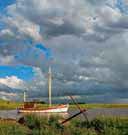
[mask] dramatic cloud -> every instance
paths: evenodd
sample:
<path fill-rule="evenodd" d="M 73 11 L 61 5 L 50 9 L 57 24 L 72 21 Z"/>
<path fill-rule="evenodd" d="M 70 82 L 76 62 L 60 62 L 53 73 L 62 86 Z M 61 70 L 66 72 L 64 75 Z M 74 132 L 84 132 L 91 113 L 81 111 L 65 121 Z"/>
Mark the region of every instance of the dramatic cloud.
<path fill-rule="evenodd" d="M 71 94 L 76 95 L 79 100 L 91 102 L 93 101 L 100 102 L 119 102 L 117 101 L 125 102 L 128 95 L 127 87 L 128 89 L 128 57 L 127 59 L 128 43 L 127 37 L 128 35 L 128 16 L 127 1 L 123 0 L 122 1 L 114 0 L 63 0 L 62 1 L 58 0 L 17 0 L 16 2 L 6 7 L 4 14 L 0 14 L 1 19 L 0 22 L 0 65 L 17 65 L 22 64 L 31 66 L 33 68 L 35 75 L 30 81 L 22 80 L 18 80 L 21 78 L 2 78 L 2 83 L 14 89 L 14 84 L 21 87 L 18 89 L 27 90 L 30 98 L 47 97 L 47 79 L 48 65 L 52 65 L 53 79 L 53 96 L 64 96 Z M 52 52 L 52 60 L 45 57 Z M 37 43 L 43 43 L 45 46 L 37 46 Z M 4 92 L 0 95 L 6 97 Z M 125 92 L 125 95 L 121 94 Z"/>

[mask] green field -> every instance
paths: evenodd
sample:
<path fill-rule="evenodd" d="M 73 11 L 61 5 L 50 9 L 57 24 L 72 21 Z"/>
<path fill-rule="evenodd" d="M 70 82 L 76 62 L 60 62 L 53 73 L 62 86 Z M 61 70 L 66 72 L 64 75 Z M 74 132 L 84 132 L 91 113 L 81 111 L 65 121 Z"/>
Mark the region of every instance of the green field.
<path fill-rule="evenodd" d="M 78 105 L 82 108 L 88 108 L 86 109 L 93 108 L 128 108 L 128 104 L 80 104 Z M 23 105 L 23 103 L 19 102 L 14 102 L 10 101 L 0 100 L 0 110 L 6 110 L 15 109 Z M 38 104 L 37 107 L 42 108 L 47 108 L 48 106 L 48 104 Z M 76 105 L 70 104 L 70 109 L 76 109 Z M 54 105 L 56 105 L 55 103 Z"/>
<path fill-rule="evenodd" d="M 128 108 L 128 104 L 80 104 L 78 105 L 82 108 L 88 108 L 86 109 L 95 108 Z M 72 109 L 75 109 L 76 107 L 76 105 L 70 105 L 71 110 Z"/>
<path fill-rule="evenodd" d="M 8 101 L 2 100 L 0 98 L 0 110 L 6 110 L 15 109 L 20 106 L 23 104 L 19 102 Z"/>

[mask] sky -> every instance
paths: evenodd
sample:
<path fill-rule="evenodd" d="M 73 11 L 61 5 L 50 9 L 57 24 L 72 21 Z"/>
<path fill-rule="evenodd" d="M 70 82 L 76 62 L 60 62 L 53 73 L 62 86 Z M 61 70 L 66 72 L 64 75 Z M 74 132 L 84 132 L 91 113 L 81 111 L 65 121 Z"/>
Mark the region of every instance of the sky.
<path fill-rule="evenodd" d="M 3 10 L 9 5 L 13 4 L 15 1 L 16 0 L 0 0 L 0 10 L 2 11 Z"/>
<path fill-rule="evenodd" d="M 67 95 L 74 95 L 80 102 L 97 103 L 128 103 L 128 42 L 128 0 L 60 0 L 0 0 L 0 98 L 14 100 L 21 100 L 21 94 L 26 89 L 29 99 L 35 99 L 33 98 L 44 100 L 48 96 L 47 87 L 48 67 L 52 66 L 52 94 L 54 102 L 67 102 Z"/>

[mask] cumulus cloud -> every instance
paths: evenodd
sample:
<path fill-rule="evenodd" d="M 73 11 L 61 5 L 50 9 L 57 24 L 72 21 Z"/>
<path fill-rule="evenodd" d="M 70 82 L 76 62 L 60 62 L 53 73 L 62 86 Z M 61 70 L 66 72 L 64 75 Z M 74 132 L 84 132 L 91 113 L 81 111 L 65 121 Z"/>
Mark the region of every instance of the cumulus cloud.
<path fill-rule="evenodd" d="M 126 98 L 125 96 L 119 97 L 122 91 L 120 90 L 125 90 L 126 94 L 124 95 L 128 95 L 126 90 L 128 87 L 127 83 L 128 79 L 127 68 L 128 63 L 127 58 L 128 42 L 127 40 L 128 16 L 122 12 L 116 5 L 115 0 L 106 0 L 108 1 L 100 0 L 61 0 L 26 0 L 18 0 L 14 3 L 6 8 L 6 14 L 0 15 L 1 19 L 0 23 L 4 23 L 4 27 L 0 29 L 0 63 L 5 65 L 16 64 L 23 64 L 32 66 L 35 71 L 35 78 L 29 82 L 24 82 L 15 77 L 3 78 L 2 82 L 9 87 L 16 87 L 21 86 L 22 89 L 27 89 L 30 97 L 47 96 L 47 68 L 49 63 L 43 54 L 34 46 L 35 42 L 44 42 L 45 45 L 52 50 L 53 54 L 52 68 L 53 74 L 53 96 L 60 96 L 72 94 L 76 95 L 80 95 L 84 94 L 89 96 L 88 101 L 95 100 L 102 98 L 101 102 L 108 99 L 112 102 L 116 101 L 121 98 Z M 24 41 L 31 39 L 33 44 L 28 43 Z M 86 100 L 83 96 L 82 100 Z M 23 88 L 23 83 L 25 83 Z"/>
<path fill-rule="evenodd" d="M 4 16 L 2 17 L 2 21 L 8 25 L 11 29 L 15 30 L 16 35 L 19 34 L 19 36 L 27 36 L 32 38 L 35 40 L 43 40 L 43 38 L 53 37 L 63 35 L 73 35 L 80 36 L 84 35 L 86 38 L 86 35 L 92 37 L 90 36 L 95 35 L 96 38 L 102 39 L 101 34 L 95 27 L 99 26 L 99 27 L 103 29 L 105 27 L 109 27 L 111 33 L 112 29 L 113 31 L 113 28 L 108 26 L 114 23 L 114 24 L 119 22 L 122 17 L 121 11 L 120 13 L 116 8 L 114 9 L 107 5 L 108 2 L 111 6 L 113 4 L 109 1 L 106 2 L 102 0 L 98 1 L 93 0 L 87 1 L 89 0 L 83 1 L 85 0 L 78 1 L 74 0 L 62 1 L 57 0 L 51 1 L 47 0 L 38 0 L 38 2 L 34 0 L 29 0 L 27 1 L 24 0 L 20 1 L 15 1 L 17 2 L 13 4 L 9 6 L 8 5 L 7 12 L 10 16 Z M 105 29 L 104 32 L 102 30 L 102 34 L 104 34 L 104 36 L 108 36 L 109 34 L 105 35 Z"/>
<path fill-rule="evenodd" d="M 8 86 L 12 88 L 23 88 L 23 81 L 15 76 L 8 77 L 8 76 L 5 78 L 0 78 L 0 83 L 1 83 Z"/>

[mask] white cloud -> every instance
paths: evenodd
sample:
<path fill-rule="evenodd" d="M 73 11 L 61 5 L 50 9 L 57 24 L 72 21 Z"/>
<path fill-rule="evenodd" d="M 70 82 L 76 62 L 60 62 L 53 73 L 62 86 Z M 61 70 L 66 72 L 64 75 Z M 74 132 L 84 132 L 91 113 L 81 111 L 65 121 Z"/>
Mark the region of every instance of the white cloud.
<path fill-rule="evenodd" d="M 0 61 L 1 65 L 12 65 L 10 64 L 15 63 L 15 61 L 14 56 L 0 56 Z M 6 50 L 4 50 L 5 52 L 6 54 Z"/>
<path fill-rule="evenodd" d="M 1 95 L 12 97 L 10 96 L 14 97 L 18 95 L 14 93 L 9 93 L 2 91 L 0 91 L 0 95 Z"/>
<path fill-rule="evenodd" d="M 122 16 L 121 13 L 107 6 L 103 6 L 102 8 L 101 6 L 101 10 L 100 8 L 98 12 L 99 18 L 102 19 L 98 22 L 101 23 L 105 23 L 103 24 L 108 25 L 112 23 L 116 23 L 120 20 Z"/>
<path fill-rule="evenodd" d="M 12 17 L 4 17 L 3 21 L 11 28 L 16 30 L 18 30 L 13 32 L 15 32 L 15 36 L 18 38 L 22 38 L 20 37 L 24 38 L 26 36 L 30 37 L 31 38 L 32 38 L 37 41 L 41 41 L 42 39 L 41 35 L 39 34 L 40 30 L 40 26 L 30 21 L 19 15 L 15 16 L 15 15 Z"/>
<path fill-rule="evenodd" d="M 42 37 L 53 36 L 54 36 L 54 33 L 59 34 L 76 34 L 80 34 L 84 32 L 89 31 L 89 29 L 92 29 L 90 23 L 91 25 L 90 17 L 90 12 L 88 12 L 89 7 L 89 4 L 83 0 L 81 1 L 71 0 L 61 1 L 57 0 L 51 1 L 47 0 L 37 0 L 39 1 L 31 0 L 27 0 L 29 1 L 21 0 L 23 1 L 18 1 L 14 4 L 8 7 L 7 11 L 10 16 L 6 17 L 3 17 L 3 21 L 7 23 L 11 27 L 16 28 L 20 34 L 25 34 L 30 36 L 36 40 L 42 40 Z M 68 27 L 69 28 L 71 29 L 69 31 Z M 60 30 L 63 29 L 63 31 Z"/>
<path fill-rule="evenodd" d="M 24 84 L 23 80 L 20 79 L 16 76 L 12 76 L 8 77 L 8 76 L 4 78 L 0 78 L 0 83 L 1 83 L 9 87 L 14 88 L 23 88 L 23 84 Z"/>
<path fill-rule="evenodd" d="M 4 35 L 8 36 L 6 35 L 10 36 L 14 36 L 14 33 L 9 29 L 4 29 L 0 31 L 0 36 L 6 36 Z"/>
<path fill-rule="evenodd" d="M 106 5 L 106 2 L 102 1 L 96 2 L 95 0 L 87 1 L 89 0 L 84 1 L 84 0 L 79 1 L 75 0 L 71 0 L 61 1 L 57 0 L 51 1 L 47 0 L 39 0 L 37 1 L 33 0 L 29 0 L 27 1 L 24 0 L 20 1 L 16 1 L 16 3 L 12 5 L 7 8 L 7 11 L 10 16 L 5 16 L 2 18 L 3 22 L 6 22 L 8 26 L 12 28 L 16 32 L 16 36 L 17 38 L 17 33 L 23 38 L 27 37 L 27 36 L 32 38 L 37 41 L 41 41 L 45 39 L 47 37 L 52 37 L 64 35 L 73 35 L 82 37 L 84 35 L 85 39 L 89 39 L 93 36 L 93 40 L 101 41 L 106 39 L 111 36 L 105 31 L 109 31 L 109 33 L 115 34 L 119 32 L 117 26 L 114 30 L 111 26 L 119 22 L 122 17 L 122 14 L 117 10 Z M 102 32 L 101 34 L 101 30 L 102 28 Z M 108 3 L 110 3 L 109 0 Z"/>

